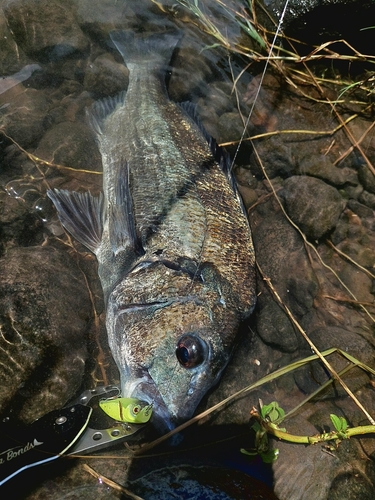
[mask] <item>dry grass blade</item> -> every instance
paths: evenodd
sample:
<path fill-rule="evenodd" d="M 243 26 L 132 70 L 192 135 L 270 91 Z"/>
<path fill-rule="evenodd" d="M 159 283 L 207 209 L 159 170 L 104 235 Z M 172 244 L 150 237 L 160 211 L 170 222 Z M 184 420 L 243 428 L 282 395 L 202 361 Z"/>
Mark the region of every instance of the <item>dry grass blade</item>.
<path fill-rule="evenodd" d="M 297 328 L 310 346 L 317 354 L 323 363 L 333 376 L 340 384 L 361 410 L 372 424 L 375 425 L 375 421 L 355 396 L 343 380 L 339 376 L 336 372 L 324 358 L 316 347 L 306 334 L 292 314 L 288 307 L 283 303 L 279 295 L 272 285 L 271 280 L 263 275 L 258 263 L 257 265 L 262 275 L 279 302 L 284 308 L 292 322 Z M 269 178 L 262 162 L 257 152 L 255 146 L 254 149 L 255 154 L 265 176 L 270 185 L 276 199 L 284 215 L 287 219 L 298 231 L 307 245 L 312 248 L 325 268 L 329 269 L 355 300 L 357 300 L 353 293 L 346 286 L 334 271 L 334 270 L 325 264 L 316 249 L 311 243 L 307 241 L 306 237 L 298 227 L 289 217 L 286 213 L 282 204 L 274 189 L 273 185 Z M 375 320 L 366 308 L 362 304 L 361 307 L 375 323 Z"/>
<path fill-rule="evenodd" d="M 371 423 L 373 425 L 375 425 L 375 421 L 358 399 L 339 375 L 321 353 L 311 340 L 295 318 L 291 311 L 288 307 L 282 300 L 280 296 L 276 290 L 273 286 L 271 280 L 265 276 L 258 263 L 257 262 L 257 266 L 263 278 L 267 283 L 269 287 L 275 296 L 286 312 L 289 318 L 296 327 L 311 348 L 317 355 L 322 362 L 329 371 L 333 377 L 343 388 L 356 404 L 366 417 Z"/>
<path fill-rule="evenodd" d="M 138 497 L 140 496 L 134 494 L 124 487 L 108 478 L 96 472 L 96 471 L 86 464 L 84 464 L 83 467 L 87 472 L 97 479 L 102 483 L 103 483 L 124 495 L 128 498 L 132 499 L 133 500 L 143 500 L 142 497 Z"/>
<path fill-rule="evenodd" d="M 79 169 L 58 164 L 47 161 L 40 158 L 27 151 L 23 148 L 10 136 L 6 134 L 4 130 L 0 129 L 0 132 L 7 138 L 23 153 L 35 164 L 37 168 L 42 165 L 60 170 L 64 170 L 88 174 L 102 175 L 102 172 L 98 171 L 89 170 L 83 169 Z"/>
<path fill-rule="evenodd" d="M 157 446 L 171 437 L 223 407 L 228 403 L 265 384 L 274 380 L 309 363 L 318 359 L 324 358 L 336 352 L 346 358 L 351 364 L 339 372 L 339 375 L 343 375 L 355 366 L 356 366 L 375 376 L 375 370 L 361 362 L 349 354 L 337 348 L 332 348 L 327 350 L 296 361 L 269 374 L 250 385 L 229 396 L 225 399 L 184 423 L 173 430 L 150 443 L 133 452 L 135 456 L 141 455 Z M 328 386 L 333 383 L 334 379 L 330 379 L 316 391 L 307 398 L 295 408 L 288 413 L 284 419 L 294 413 L 304 404 L 318 394 Z M 370 415 L 369 420 L 373 426 L 375 423 Z"/>
<path fill-rule="evenodd" d="M 370 278 L 375 279 L 375 275 L 359 264 L 349 256 L 345 253 L 338 249 L 330 240 L 326 240 L 326 243 L 338 253 L 338 254 L 346 259 L 361 270 L 362 271 L 367 274 Z"/>
<path fill-rule="evenodd" d="M 356 140 L 354 144 L 338 158 L 335 160 L 334 165 L 336 165 L 339 163 L 349 155 L 354 149 L 360 145 L 375 125 L 375 121 L 370 124 L 370 125 L 367 129 L 358 140 Z M 371 163 L 368 164 L 375 176 L 375 170 L 373 170 L 373 167 Z"/>
<path fill-rule="evenodd" d="M 292 134 L 327 136 L 332 136 L 338 131 L 344 127 L 344 125 L 348 123 L 359 116 L 356 114 L 347 118 L 343 124 L 339 124 L 338 126 L 331 130 L 304 130 L 300 129 L 296 130 L 291 129 L 289 130 L 275 130 L 268 132 L 266 132 L 245 138 L 241 140 L 224 143 L 220 143 L 220 146 L 223 147 L 239 144 L 245 141 L 252 141 L 258 139 L 264 138 L 277 135 L 285 135 Z"/>
<path fill-rule="evenodd" d="M 323 267 L 330 271 L 335 277 L 340 284 L 351 296 L 355 301 L 359 302 L 355 296 L 351 291 L 340 278 L 334 270 L 324 262 L 322 258 L 315 247 L 309 242 L 304 234 L 300 229 L 290 218 L 287 214 L 281 202 L 271 181 L 268 176 L 264 166 L 259 156 L 255 147 L 254 148 L 254 152 L 261 167 L 262 171 L 268 182 L 270 186 L 275 198 L 279 205 L 284 215 L 288 221 L 299 233 L 303 239 L 307 247 L 311 248 L 319 260 Z M 371 321 L 375 323 L 375 319 L 365 307 L 361 304 L 361 308 L 371 320 Z"/>

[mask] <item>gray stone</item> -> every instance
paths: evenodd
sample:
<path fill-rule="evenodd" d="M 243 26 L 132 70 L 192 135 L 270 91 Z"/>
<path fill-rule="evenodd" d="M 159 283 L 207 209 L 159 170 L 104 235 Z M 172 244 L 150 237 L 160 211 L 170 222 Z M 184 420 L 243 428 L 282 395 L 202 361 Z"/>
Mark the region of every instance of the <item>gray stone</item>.
<path fill-rule="evenodd" d="M 13 94 L 7 105 L 0 110 L 0 114 L 1 124 L 6 134 L 24 148 L 28 148 L 35 143 L 43 133 L 45 119 L 48 112 L 48 102 L 43 92 L 35 89 L 26 89 L 20 83 L 17 87 L 17 93 Z"/>
<path fill-rule="evenodd" d="M 39 220 L 32 214 L 28 210 L 25 203 L 10 196 L 5 191 L 0 191 L 0 255 L 3 255 L 6 247 L 20 245 L 20 246 L 33 245 L 40 243 L 43 238 L 43 229 Z"/>
<path fill-rule="evenodd" d="M 302 239 L 295 229 L 287 222 L 283 215 L 279 214 L 270 214 L 255 225 L 252 222 L 254 245 L 259 266 L 266 277 L 272 277 L 272 282 L 285 304 L 289 306 L 294 314 L 301 318 L 308 312 L 312 305 L 318 290 L 317 280 L 311 268 L 308 258 L 302 250 L 304 246 Z M 263 293 L 269 293 L 266 286 L 261 281 L 258 286 Z M 274 342 L 278 342 L 275 337 Z"/>
<path fill-rule="evenodd" d="M 348 168 L 342 168 L 342 169 L 335 167 L 329 157 L 324 155 L 309 155 L 299 160 L 299 173 L 302 174 L 316 177 L 333 185 L 338 186 L 342 186 L 346 184 L 357 186 L 358 184 L 358 179 L 355 171 Z"/>
<path fill-rule="evenodd" d="M 95 59 L 94 61 L 89 63 L 86 68 L 84 80 L 84 86 L 86 90 L 94 94 L 95 98 L 101 98 L 114 95 L 127 88 L 128 84 L 128 69 L 122 64 L 115 62 L 112 56 L 108 54 L 102 54 Z"/>
<path fill-rule="evenodd" d="M 257 144 L 257 155 L 253 153 L 250 159 L 250 165 L 254 174 L 263 177 L 263 173 L 260 165 L 259 164 L 258 157 L 260 157 L 263 165 L 269 178 L 273 179 L 275 176 L 287 177 L 293 174 L 296 168 L 295 160 L 293 156 L 293 148 L 289 144 L 284 142 L 279 136 L 273 136 L 264 140 L 263 140 Z"/>
<path fill-rule="evenodd" d="M 374 210 L 375 210 L 375 194 L 364 190 L 360 195 L 358 199 L 359 202 L 365 205 Z"/>
<path fill-rule="evenodd" d="M 289 216 L 299 227 L 306 236 L 312 240 L 318 240 L 334 228 L 345 205 L 343 199 L 335 188 L 316 178 L 310 177 L 293 176 L 286 180 L 284 184 L 283 197 L 285 201 L 286 210 Z"/>
<path fill-rule="evenodd" d="M 373 173 L 372 173 L 367 165 L 363 165 L 359 167 L 358 172 L 359 179 L 365 189 L 371 193 L 375 194 L 375 177 Z"/>
<path fill-rule="evenodd" d="M 4 8 L 4 14 L 17 42 L 27 54 L 44 59 L 51 60 L 57 60 L 65 57 L 77 51 L 82 52 L 88 49 L 88 40 L 82 32 L 75 19 L 71 5 L 65 3 L 58 0 L 9 0 Z"/>
<path fill-rule="evenodd" d="M 0 406 L 2 411 L 12 411 L 24 421 L 29 422 L 50 411 L 64 405 L 76 392 L 82 382 L 87 354 L 86 338 L 89 321 L 91 317 L 91 307 L 82 273 L 74 261 L 66 252 L 50 247 L 11 248 L 0 260 L 0 322 L 1 326 L 0 351 L 0 367 L 2 383 L 0 387 Z"/>
<path fill-rule="evenodd" d="M 57 124 L 47 131 L 41 140 L 35 154 L 44 160 L 72 168 L 99 171 L 101 170 L 101 158 L 95 140 L 93 132 L 84 124 L 77 122 L 70 122 L 66 121 Z"/>
<path fill-rule="evenodd" d="M 6 23 L 6 19 L 1 14 L 0 19 L 0 38 L 1 42 L 0 47 L 0 75 L 3 77 L 20 71 L 24 66 L 30 62 L 28 58 L 24 53 L 17 45 Z"/>

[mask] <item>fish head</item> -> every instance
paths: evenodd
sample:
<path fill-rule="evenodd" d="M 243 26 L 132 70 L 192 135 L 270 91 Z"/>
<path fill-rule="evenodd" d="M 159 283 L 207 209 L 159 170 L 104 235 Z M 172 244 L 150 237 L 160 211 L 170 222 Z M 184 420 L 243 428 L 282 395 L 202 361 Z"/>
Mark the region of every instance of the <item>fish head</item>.
<path fill-rule="evenodd" d="M 159 430 L 169 430 L 191 417 L 202 398 L 212 386 L 216 384 L 229 360 L 232 352 L 239 320 L 239 315 L 235 308 L 228 307 L 221 287 L 216 283 L 197 279 L 193 280 L 186 274 L 158 264 L 143 269 L 128 277 L 115 288 L 109 298 L 107 310 L 107 327 L 110 346 L 121 375 L 122 396 L 138 398 L 146 401 L 153 405 L 153 417 Z"/>

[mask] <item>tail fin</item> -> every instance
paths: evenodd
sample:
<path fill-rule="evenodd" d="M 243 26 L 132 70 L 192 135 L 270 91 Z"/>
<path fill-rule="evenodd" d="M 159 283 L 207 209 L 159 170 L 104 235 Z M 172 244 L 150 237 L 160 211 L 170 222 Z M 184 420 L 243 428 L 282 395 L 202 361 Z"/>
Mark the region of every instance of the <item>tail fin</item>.
<path fill-rule="evenodd" d="M 159 66 L 168 65 L 174 51 L 182 35 L 180 31 L 171 31 L 156 33 L 145 37 L 144 35 L 130 31 L 121 30 L 112 32 L 110 35 L 112 41 L 122 56 L 126 65 L 142 62 L 151 62 Z"/>

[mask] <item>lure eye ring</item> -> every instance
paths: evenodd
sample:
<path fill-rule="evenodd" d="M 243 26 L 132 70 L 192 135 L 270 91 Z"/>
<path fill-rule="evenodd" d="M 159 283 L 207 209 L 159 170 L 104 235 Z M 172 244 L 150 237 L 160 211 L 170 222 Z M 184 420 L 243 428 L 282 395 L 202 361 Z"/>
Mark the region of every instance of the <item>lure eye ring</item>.
<path fill-rule="evenodd" d="M 199 365 L 203 362 L 206 357 L 207 347 L 206 343 L 200 338 L 198 336 L 191 334 L 186 334 L 179 339 L 177 343 L 176 350 L 176 355 L 177 359 L 181 365 L 185 368 L 193 368 Z"/>

